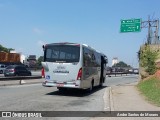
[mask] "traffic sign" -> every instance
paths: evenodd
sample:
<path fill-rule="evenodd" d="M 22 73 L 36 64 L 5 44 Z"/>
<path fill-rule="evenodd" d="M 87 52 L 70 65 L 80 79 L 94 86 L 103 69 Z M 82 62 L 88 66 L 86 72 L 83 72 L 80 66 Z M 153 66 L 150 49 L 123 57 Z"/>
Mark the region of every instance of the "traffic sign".
<path fill-rule="evenodd" d="M 121 25 L 120 32 L 124 33 L 125 32 L 140 32 L 141 30 L 141 19 L 129 19 L 127 20 L 121 20 Z"/>

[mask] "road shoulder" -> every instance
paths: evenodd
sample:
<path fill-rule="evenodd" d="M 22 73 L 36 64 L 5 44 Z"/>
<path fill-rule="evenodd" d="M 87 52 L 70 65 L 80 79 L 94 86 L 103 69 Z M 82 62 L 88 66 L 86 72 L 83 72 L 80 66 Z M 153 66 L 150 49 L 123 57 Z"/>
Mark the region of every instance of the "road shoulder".
<path fill-rule="evenodd" d="M 158 107 L 150 103 L 144 99 L 144 98 L 137 89 L 135 85 L 125 85 L 121 86 L 115 86 L 111 88 L 111 93 L 112 93 L 114 108 L 112 108 L 116 111 L 160 111 L 160 107 Z"/>

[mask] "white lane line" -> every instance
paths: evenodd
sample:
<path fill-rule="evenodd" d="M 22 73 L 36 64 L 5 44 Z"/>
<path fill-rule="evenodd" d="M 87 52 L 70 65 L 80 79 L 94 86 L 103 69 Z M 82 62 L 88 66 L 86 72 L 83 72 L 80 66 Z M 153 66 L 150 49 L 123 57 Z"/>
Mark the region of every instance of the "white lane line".
<path fill-rule="evenodd" d="M 104 111 L 110 111 L 110 107 L 109 100 L 110 102 L 109 93 L 109 89 L 108 86 L 105 90 L 103 97 L 104 103 Z"/>

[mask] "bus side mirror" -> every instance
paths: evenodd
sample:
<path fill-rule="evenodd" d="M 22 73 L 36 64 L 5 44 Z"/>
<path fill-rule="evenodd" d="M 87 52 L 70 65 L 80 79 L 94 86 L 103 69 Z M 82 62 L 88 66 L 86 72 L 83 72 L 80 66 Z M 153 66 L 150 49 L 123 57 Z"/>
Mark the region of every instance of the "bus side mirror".
<path fill-rule="evenodd" d="M 106 65 L 108 63 L 108 59 L 105 59 L 104 62 Z"/>
<path fill-rule="evenodd" d="M 43 47 L 43 52 L 45 50 L 45 46 L 43 44 L 42 49 Z"/>

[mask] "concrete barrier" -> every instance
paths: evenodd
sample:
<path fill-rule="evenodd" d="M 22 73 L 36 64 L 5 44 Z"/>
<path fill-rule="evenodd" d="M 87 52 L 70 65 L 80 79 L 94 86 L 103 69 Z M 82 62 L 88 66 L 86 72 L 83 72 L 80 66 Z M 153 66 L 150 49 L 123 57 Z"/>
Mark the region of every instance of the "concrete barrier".
<path fill-rule="evenodd" d="M 11 77 L 0 77 L 0 81 L 4 81 L 15 80 L 24 80 L 35 79 L 39 79 L 43 77 L 41 76 L 15 76 Z"/>
<path fill-rule="evenodd" d="M 5 78 L 0 78 L 0 86 L 6 86 L 17 85 L 32 84 L 42 83 L 44 80 L 45 79 L 40 76 L 33 76 L 31 77 L 16 77 L 12 78 L 14 77 L 7 78 L 3 79 Z"/>

